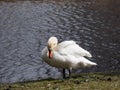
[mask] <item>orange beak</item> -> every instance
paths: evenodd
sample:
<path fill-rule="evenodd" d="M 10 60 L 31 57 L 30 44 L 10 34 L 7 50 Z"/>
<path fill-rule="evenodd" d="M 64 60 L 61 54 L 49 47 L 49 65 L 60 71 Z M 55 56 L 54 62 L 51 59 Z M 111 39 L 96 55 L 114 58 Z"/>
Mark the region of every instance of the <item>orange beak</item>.
<path fill-rule="evenodd" d="M 52 52 L 53 51 L 49 50 L 49 58 L 51 59 L 53 56 Z"/>

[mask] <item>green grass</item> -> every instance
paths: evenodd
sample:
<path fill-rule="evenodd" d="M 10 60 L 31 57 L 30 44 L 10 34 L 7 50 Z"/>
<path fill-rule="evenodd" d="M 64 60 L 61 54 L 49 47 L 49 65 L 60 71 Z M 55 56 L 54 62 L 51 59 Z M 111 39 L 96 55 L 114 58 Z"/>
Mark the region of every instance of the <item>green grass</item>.
<path fill-rule="evenodd" d="M 59 80 L 50 79 L 38 81 L 32 81 L 19 83 L 9 84 L 0 84 L 0 90 L 120 90 L 120 74 L 108 73 L 87 73 L 89 74 L 73 75 L 73 77 L 71 79 Z"/>

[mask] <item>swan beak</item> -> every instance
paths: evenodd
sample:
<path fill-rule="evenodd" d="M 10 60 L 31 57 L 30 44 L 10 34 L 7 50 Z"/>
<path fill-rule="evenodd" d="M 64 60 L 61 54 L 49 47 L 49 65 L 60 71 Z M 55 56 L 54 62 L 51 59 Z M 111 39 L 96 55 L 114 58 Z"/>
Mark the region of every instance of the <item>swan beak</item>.
<path fill-rule="evenodd" d="M 49 58 L 51 59 L 53 55 L 52 56 L 52 51 L 53 50 L 49 49 Z"/>

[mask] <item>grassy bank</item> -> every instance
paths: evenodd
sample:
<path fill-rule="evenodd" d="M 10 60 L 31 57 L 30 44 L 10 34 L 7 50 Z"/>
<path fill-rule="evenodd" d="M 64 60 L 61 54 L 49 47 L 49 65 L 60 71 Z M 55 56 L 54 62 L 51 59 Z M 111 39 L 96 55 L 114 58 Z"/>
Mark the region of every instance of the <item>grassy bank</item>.
<path fill-rule="evenodd" d="M 70 79 L 60 80 L 56 80 L 50 79 L 38 81 L 32 81 L 19 83 L 9 84 L 1 84 L 0 86 L 0 90 L 120 90 L 120 74 L 102 73 L 89 73 L 87 74 L 75 75 L 76 76 L 72 75 L 74 76 Z"/>

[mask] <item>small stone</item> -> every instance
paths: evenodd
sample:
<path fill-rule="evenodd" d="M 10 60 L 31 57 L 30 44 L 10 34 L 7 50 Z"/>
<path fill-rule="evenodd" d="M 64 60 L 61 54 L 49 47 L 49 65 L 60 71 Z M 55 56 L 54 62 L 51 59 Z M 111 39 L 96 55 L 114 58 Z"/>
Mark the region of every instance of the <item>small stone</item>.
<path fill-rule="evenodd" d="M 76 84 L 80 84 L 82 82 L 80 80 L 76 80 L 75 82 Z"/>
<path fill-rule="evenodd" d="M 111 81 L 112 79 L 110 77 L 106 80 L 108 81 Z"/>
<path fill-rule="evenodd" d="M 88 82 L 89 80 L 90 79 L 86 79 L 85 82 Z"/>
<path fill-rule="evenodd" d="M 10 88 L 12 88 L 12 86 L 7 86 Z"/>
<path fill-rule="evenodd" d="M 50 87 L 51 85 L 52 84 L 48 84 L 47 87 Z"/>
<path fill-rule="evenodd" d="M 11 90 L 12 86 L 8 86 L 5 90 Z"/>
<path fill-rule="evenodd" d="M 56 86 L 52 88 L 55 90 L 59 90 L 59 88 L 60 87 Z"/>
<path fill-rule="evenodd" d="M 100 79 L 98 76 L 97 79 Z"/>
<path fill-rule="evenodd" d="M 8 89 L 4 89 L 6 90 L 10 90 L 10 88 L 6 88 Z"/>

